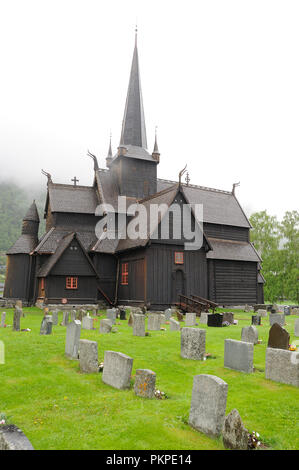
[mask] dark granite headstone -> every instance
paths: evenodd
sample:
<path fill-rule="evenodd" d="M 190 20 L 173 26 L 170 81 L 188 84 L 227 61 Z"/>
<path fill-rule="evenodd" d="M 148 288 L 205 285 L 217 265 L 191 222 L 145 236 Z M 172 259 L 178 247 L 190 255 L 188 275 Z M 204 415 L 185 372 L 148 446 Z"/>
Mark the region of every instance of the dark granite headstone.
<path fill-rule="evenodd" d="M 222 327 L 223 319 L 223 314 L 217 313 L 213 314 L 209 314 L 208 317 L 208 326 L 215 327 Z"/>
<path fill-rule="evenodd" d="M 291 315 L 291 310 L 290 306 L 284 306 L 284 315 Z"/>
<path fill-rule="evenodd" d="M 223 323 L 226 322 L 230 323 L 228 324 L 233 324 L 234 320 L 234 313 L 230 312 L 223 312 Z"/>
<path fill-rule="evenodd" d="M 126 311 L 124 309 L 120 309 L 119 316 L 121 321 L 122 320 L 126 320 Z"/>
<path fill-rule="evenodd" d="M 288 349 L 289 347 L 290 337 L 289 333 L 280 325 L 278 323 L 274 323 L 270 329 L 269 331 L 268 346 L 268 347 L 272 348 L 289 350 Z"/>
<path fill-rule="evenodd" d="M 253 315 L 252 318 L 252 325 L 261 325 L 261 316 L 257 315 Z"/>

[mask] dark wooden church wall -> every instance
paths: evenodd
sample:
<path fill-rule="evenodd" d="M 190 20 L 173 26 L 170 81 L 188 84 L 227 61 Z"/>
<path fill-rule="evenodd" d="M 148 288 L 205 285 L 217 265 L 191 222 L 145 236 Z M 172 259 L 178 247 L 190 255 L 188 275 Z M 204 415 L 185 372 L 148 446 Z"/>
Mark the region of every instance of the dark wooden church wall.
<path fill-rule="evenodd" d="M 32 290 L 30 285 L 31 281 L 30 268 L 30 255 L 26 254 L 16 254 L 14 255 L 8 255 L 7 260 L 6 277 L 4 289 L 4 297 L 23 300 L 30 300 L 26 297 L 30 296 L 30 291 Z"/>
<path fill-rule="evenodd" d="M 109 298 L 112 302 L 115 297 L 115 289 L 117 270 L 117 259 L 112 255 L 99 253 L 95 253 L 97 254 L 92 255 L 92 260 L 99 275 L 98 283 L 101 288 Z"/>
<path fill-rule="evenodd" d="M 130 304 L 135 305 L 142 304 L 147 302 L 146 266 L 147 264 L 146 251 L 142 249 L 138 249 L 119 256 L 120 269 L 118 283 L 118 304 Z M 122 267 L 122 263 L 128 263 L 128 285 L 123 285 L 121 277 Z"/>
<path fill-rule="evenodd" d="M 151 303 L 151 307 L 155 309 L 162 309 L 172 304 L 178 300 L 177 293 L 178 295 L 177 282 L 182 283 L 182 294 L 187 296 L 192 294 L 207 297 L 207 263 L 205 253 L 203 248 L 195 251 L 184 251 L 183 246 L 184 245 L 177 245 L 153 243 L 147 250 L 147 300 Z M 184 253 L 184 264 L 175 264 L 175 251 L 183 251 Z"/>
<path fill-rule="evenodd" d="M 156 193 L 157 189 L 157 167 L 156 163 L 148 161 L 130 158 L 126 158 L 125 165 L 123 161 L 119 161 L 119 167 L 117 171 L 118 174 L 119 184 L 121 195 L 125 195 L 140 198 Z"/>
<path fill-rule="evenodd" d="M 89 276 L 78 276 L 78 289 L 66 289 L 66 276 L 60 276 L 56 275 L 54 276 L 50 275 L 46 278 L 45 285 L 45 295 L 47 303 L 61 303 L 61 298 L 67 298 L 70 304 L 73 301 L 77 303 L 85 303 L 92 302 L 92 303 L 97 301 L 97 282 L 95 277 Z"/>
<path fill-rule="evenodd" d="M 253 304 L 257 303 L 257 263 L 253 262 L 239 261 L 215 260 L 213 264 L 209 263 L 210 280 L 209 293 L 217 303 L 231 305 L 245 304 L 243 303 Z M 212 279 L 211 275 L 212 271 L 214 275 L 214 279 Z"/>
<path fill-rule="evenodd" d="M 232 240 L 249 242 L 249 229 L 247 228 L 231 226 L 227 225 L 215 224 L 206 223 L 206 221 L 203 225 L 204 231 L 207 237 Z"/>
<path fill-rule="evenodd" d="M 100 218 L 92 214 L 56 213 L 55 214 L 55 225 L 60 228 L 62 228 L 71 232 L 76 231 L 80 232 L 81 231 L 89 231 L 95 234 L 95 227 L 97 223 Z"/>

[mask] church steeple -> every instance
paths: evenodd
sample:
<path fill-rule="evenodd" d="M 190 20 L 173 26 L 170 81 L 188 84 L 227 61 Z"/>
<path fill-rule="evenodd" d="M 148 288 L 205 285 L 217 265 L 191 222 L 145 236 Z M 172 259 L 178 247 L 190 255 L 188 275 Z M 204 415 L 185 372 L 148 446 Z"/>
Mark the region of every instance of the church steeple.
<path fill-rule="evenodd" d="M 121 134 L 120 145 L 131 145 L 147 149 L 147 143 L 144 112 L 140 76 L 137 43 L 137 27 L 135 33 L 135 44 L 132 63 L 129 83 L 124 114 Z"/>
<path fill-rule="evenodd" d="M 113 158 L 112 153 L 111 136 L 111 132 L 110 134 L 110 139 L 108 153 L 106 159 L 106 164 L 108 168 Z"/>

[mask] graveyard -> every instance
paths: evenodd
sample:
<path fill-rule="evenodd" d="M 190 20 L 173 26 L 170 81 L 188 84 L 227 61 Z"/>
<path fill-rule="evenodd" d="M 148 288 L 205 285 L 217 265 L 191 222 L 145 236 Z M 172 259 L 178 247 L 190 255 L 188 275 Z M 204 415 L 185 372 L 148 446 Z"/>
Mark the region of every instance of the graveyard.
<path fill-rule="evenodd" d="M 23 309 L 24 316 L 20 318 L 20 331 L 13 331 L 14 309 L 0 309 L 0 317 L 5 310 L 5 328 L 0 328 L 0 340 L 5 344 L 5 363 L 0 365 L 1 376 L 0 389 L 0 415 L 4 413 L 6 422 L 18 426 L 25 434 L 35 449 L 46 450 L 50 449 L 149 450 L 223 450 L 224 446 L 221 436 L 212 437 L 190 426 L 189 417 L 194 377 L 206 374 L 215 376 L 226 383 L 227 400 L 225 414 L 237 409 L 247 430 L 258 433 L 263 449 L 285 449 L 294 450 L 299 448 L 299 387 L 266 379 L 265 363 L 270 325 L 269 314 L 261 319 L 261 323 L 248 330 L 254 311 L 234 310 L 234 317 L 239 323 L 220 328 L 209 326 L 190 314 L 180 322 L 180 330 L 173 327 L 174 323 L 164 318 L 160 327 L 149 314 L 145 321 L 145 329 L 140 314 L 132 327 L 128 323 L 129 314 L 125 319 L 116 318 L 111 330 L 104 322 L 100 333 L 100 322 L 107 317 L 106 311 L 90 312 L 93 322 L 85 318 L 86 326 L 80 330 L 80 363 L 73 350 L 66 354 L 66 326 L 61 325 L 63 318 L 62 311 L 58 315 L 58 325 L 53 325 L 49 335 L 43 319 L 43 310 L 33 307 Z M 108 365 L 105 378 L 102 370 L 88 360 L 88 344 L 98 353 L 98 363 L 102 365 L 108 351 L 121 352 L 124 359 L 130 358 L 130 374 L 126 379 L 128 388 L 118 389 L 109 384 Z M 151 398 L 136 395 L 133 388 L 142 386 L 145 372 L 139 369 L 147 369 L 151 382 L 156 374 L 155 396 Z M 253 361 L 245 373 L 238 363 L 241 346 L 248 345 L 246 350 Z M 297 315 L 287 315 L 284 327 L 290 335 L 290 344 L 297 339 L 294 334 Z M 201 350 L 197 353 L 188 339 L 191 327 L 195 331 L 194 344 L 205 344 L 205 354 Z M 217 312 L 228 312 L 232 310 L 217 308 Z M 184 354 L 181 354 L 181 336 L 184 347 Z M 193 359 L 189 358 L 188 347 L 194 355 Z M 254 335 L 257 330 L 258 342 Z M 268 351 L 281 351 L 268 348 Z M 90 374 L 85 372 L 92 367 Z"/>

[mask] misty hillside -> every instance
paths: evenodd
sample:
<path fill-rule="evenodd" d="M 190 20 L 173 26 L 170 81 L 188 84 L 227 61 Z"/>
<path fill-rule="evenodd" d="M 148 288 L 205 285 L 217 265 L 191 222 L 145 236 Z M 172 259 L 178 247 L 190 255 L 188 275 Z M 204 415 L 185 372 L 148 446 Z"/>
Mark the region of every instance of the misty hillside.
<path fill-rule="evenodd" d="M 21 234 L 22 220 L 30 205 L 35 198 L 41 222 L 40 225 L 40 234 L 44 231 L 45 225 L 43 218 L 44 207 L 46 195 L 46 191 L 39 188 L 30 187 L 26 188 L 19 186 L 17 183 L 9 181 L 1 181 L 0 184 L 0 265 L 5 264 L 5 253 L 13 244 Z"/>

